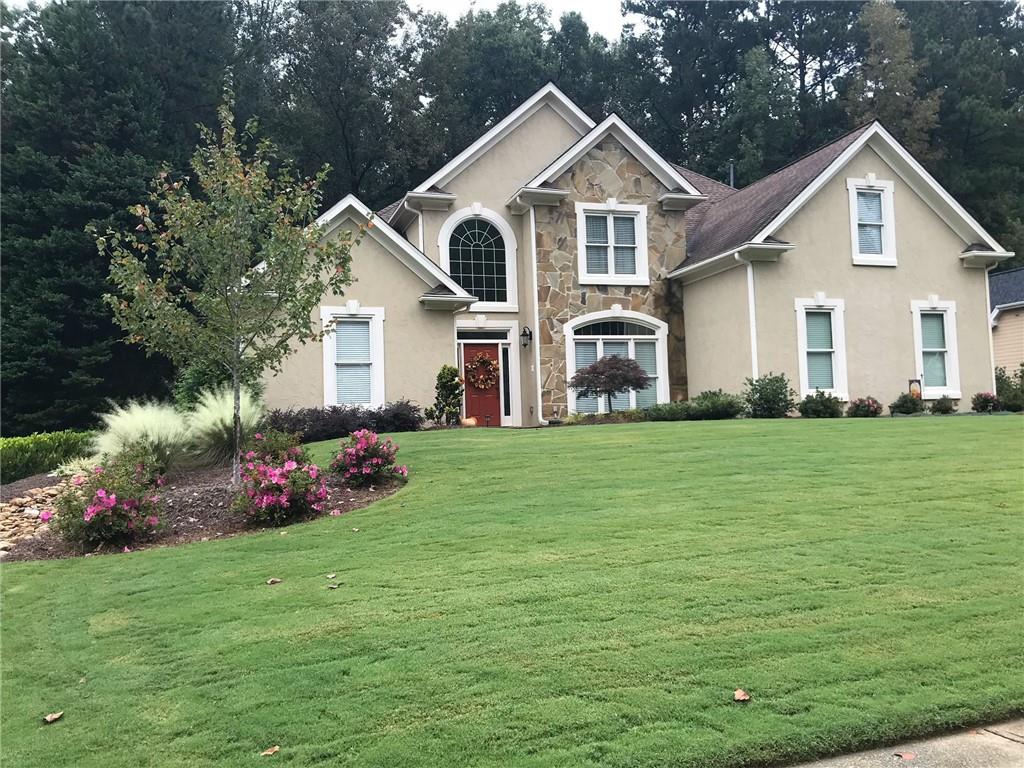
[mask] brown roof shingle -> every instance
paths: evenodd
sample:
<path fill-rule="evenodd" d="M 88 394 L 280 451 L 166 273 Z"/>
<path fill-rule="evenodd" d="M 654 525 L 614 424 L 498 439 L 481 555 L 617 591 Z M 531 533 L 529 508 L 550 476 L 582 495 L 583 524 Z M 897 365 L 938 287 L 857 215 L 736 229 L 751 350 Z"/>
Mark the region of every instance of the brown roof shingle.
<path fill-rule="evenodd" d="M 711 258 L 751 240 L 839 156 L 869 128 L 871 124 L 866 124 L 779 169 L 773 173 L 739 190 L 726 194 L 721 192 L 717 199 L 711 197 L 710 191 L 701 190 L 709 195 L 709 200 L 694 207 L 686 215 L 693 220 L 687 223 L 687 257 L 679 266 L 689 266 Z"/>

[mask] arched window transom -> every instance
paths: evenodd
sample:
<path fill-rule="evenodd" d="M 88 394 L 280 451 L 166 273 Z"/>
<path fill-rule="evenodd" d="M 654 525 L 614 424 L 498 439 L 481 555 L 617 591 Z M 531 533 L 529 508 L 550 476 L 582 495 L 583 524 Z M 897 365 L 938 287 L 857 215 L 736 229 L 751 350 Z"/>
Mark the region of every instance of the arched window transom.
<path fill-rule="evenodd" d="M 493 224 L 482 218 L 472 218 L 461 222 L 453 229 L 449 242 L 449 269 L 452 277 L 460 286 L 483 302 L 504 303 L 508 301 L 508 293 L 505 244 L 503 236 Z"/>

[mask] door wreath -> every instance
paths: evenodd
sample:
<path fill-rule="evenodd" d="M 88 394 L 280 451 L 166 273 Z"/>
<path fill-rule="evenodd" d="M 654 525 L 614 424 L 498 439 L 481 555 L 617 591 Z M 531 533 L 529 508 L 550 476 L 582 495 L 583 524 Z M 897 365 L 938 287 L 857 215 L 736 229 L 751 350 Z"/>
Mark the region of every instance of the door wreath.
<path fill-rule="evenodd" d="M 489 390 L 497 384 L 499 372 L 499 366 L 497 362 L 481 351 L 465 366 L 466 380 L 478 390 Z"/>

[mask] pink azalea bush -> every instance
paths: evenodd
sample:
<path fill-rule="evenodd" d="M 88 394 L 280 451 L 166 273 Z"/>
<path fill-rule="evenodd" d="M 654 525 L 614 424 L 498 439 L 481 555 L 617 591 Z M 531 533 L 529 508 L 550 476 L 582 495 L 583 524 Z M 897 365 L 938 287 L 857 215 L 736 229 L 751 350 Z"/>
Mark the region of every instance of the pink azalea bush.
<path fill-rule="evenodd" d="M 341 450 L 331 464 L 331 470 L 342 477 L 349 485 L 356 486 L 367 485 L 387 477 L 408 477 L 408 468 L 404 465 L 396 465 L 396 455 L 400 447 L 389 438 L 381 439 L 377 433 L 364 429 L 352 433 L 346 441 L 342 441 Z"/>
<path fill-rule="evenodd" d="M 74 475 L 58 497 L 52 519 L 55 530 L 71 543 L 84 548 L 90 548 L 109 543 L 125 544 L 155 531 L 160 525 L 160 505 L 159 488 L 164 484 L 164 480 L 150 451 L 140 446 L 130 446 L 118 455 L 93 468 L 91 473 Z"/>
<path fill-rule="evenodd" d="M 264 460 L 252 450 L 243 455 L 242 472 L 243 488 L 233 503 L 234 510 L 243 512 L 253 523 L 268 525 L 281 525 L 322 510 L 327 494 L 324 475 L 316 464 L 300 463 L 292 458 L 286 458 L 282 461 Z"/>
<path fill-rule="evenodd" d="M 243 459 L 247 461 L 257 458 L 265 462 L 275 462 L 282 463 L 288 460 L 293 460 L 300 464 L 308 462 L 305 450 L 300 444 L 298 434 L 274 430 L 269 430 L 265 432 L 258 432 L 254 434 L 250 450 L 243 455 Z"/>

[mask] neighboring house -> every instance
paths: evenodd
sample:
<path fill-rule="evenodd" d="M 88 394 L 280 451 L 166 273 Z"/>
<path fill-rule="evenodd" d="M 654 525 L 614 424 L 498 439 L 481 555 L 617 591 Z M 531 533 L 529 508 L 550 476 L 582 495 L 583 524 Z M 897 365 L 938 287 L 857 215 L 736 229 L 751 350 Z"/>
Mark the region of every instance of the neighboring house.
<path fill-rule="evenodd" d="M 989 280 L 991 315 L 991 328 L 994 363 L 995 367 L 1002 367 L 1012 374 L 1024 361 L 1024 266 L 991 274 Z"/>
<path fill-rule="evenodd" d="M 354 283 L 343 297 L 325 296 L 318 318 L 332 330 L 322 345 L 300 347 L 265 388 L 270 407 L 346 404 L 378 405 L 401 398 L 431 404 L 436 373 L 443 363 L 464 366 L 481 355 L 498 363 L 496 385 L 468 392 L 465 413 L 488 425 L 533 425 L 574 412 L 603 412 L 605 402 L 577 396 L 565 386 L 575 371 L 604 355 L 629 355 L 652 376 L 648 388 L 619 396 L 614 408 L 640 407 L 716 388 L 739 392 L 747 376 L 783 371 L 802 395 L 819 388 L 845 399 L 871 394 L 886 401 L 908 388 L 908 379 L 922 379 L 926 400 L 945 394 L 959 398 L 994 387 L 988 320 L 987 270 L 1010 256 L 877 122 L 860 128 L 740 191 L 666 161 L 615 114 L 596 123 L 550 83 L 416 188 L 375 215 L 351 194 L 320 216 L 326 235 L 370 221 L 371 227 L 353 254 Z"/>

